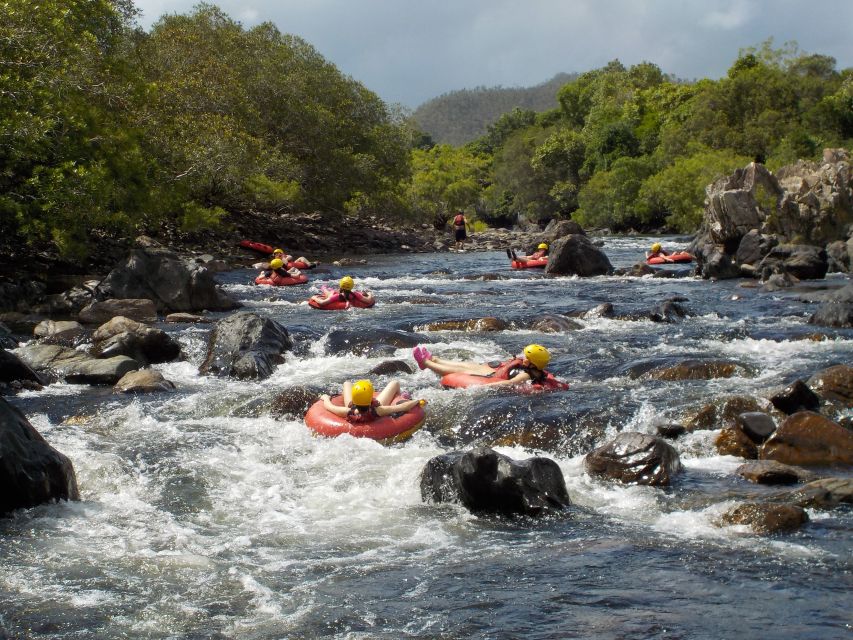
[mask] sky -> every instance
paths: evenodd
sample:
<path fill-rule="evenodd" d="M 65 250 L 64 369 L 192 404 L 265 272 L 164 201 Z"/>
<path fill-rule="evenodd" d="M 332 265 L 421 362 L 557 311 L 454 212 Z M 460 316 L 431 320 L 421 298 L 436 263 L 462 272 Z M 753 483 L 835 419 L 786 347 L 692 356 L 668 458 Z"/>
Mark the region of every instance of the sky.
<path fill-rule="evenodd" d="M 450 91 L 482 86 L 525 87 L 543 83 L 558 73 L 582 72 L 597 68 L 616 58 L 627 66 L 645 61 L 657 64 L 664 72 L 686 79 L 723 77 L 743 47 L 758 47 L 771 36 L 775 48 L 794 40 L 804 52 L 833 56 L 839 69 L 853 67 L 853 1 L 849 0 L 736 0 L 222 0 L 212 1 L 247 28 L 269 20 L 283 32 L 299 35 L 342 71 L 378 94 L 384 100 L 411 108 Z M 164 13 L 189 13 L 198 0 L 134 0 L 143 13 L 139 21 L 146 30 Z"/>

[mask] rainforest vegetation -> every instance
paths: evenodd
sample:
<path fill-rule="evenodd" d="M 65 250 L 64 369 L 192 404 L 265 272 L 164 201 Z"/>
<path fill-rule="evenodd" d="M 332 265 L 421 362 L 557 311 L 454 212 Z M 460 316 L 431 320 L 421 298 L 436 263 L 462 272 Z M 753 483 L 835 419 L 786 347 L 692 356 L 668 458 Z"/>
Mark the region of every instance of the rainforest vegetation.
<path fill-rule="evenodd" d="M 850 146 L 853 142 L 853 69 L 838 70 L 832 57 L 800 52 L 794 44 L 774 50 L 772 42 L 742 51 L 723 79 L 680 82 L 649 62 L 627 67 L 617 61 L 577 76 L 556 90 L 556 107 L 547 110 L 509 109 L 482 136 L 464 145 L 434 144 L 402 109 L 385 104 L 375 93 L 342 73 L 308 43 L 267 23 L 247 29 L 213 5 L 199 4 L 191 14 L 164 16 L 147 32 L 136 26 L 133 0 L 4 0 L 0 5 L 0 232 L 35 242 L 49 241 L 61 255 L 84 257 L 104 235 L 127 235 L 172 227 L 188 232 L 256 211 L 285 217 L 304 210 L 336 218 L 380 215 L 392 219 L 443 224 L 454 209 L 463 208 L 474 218 L 492 225 L 509 225 L 520 219 L 573 218 L 588 226 L 693 231 L 699 223 L 705 184 L 754 159 L 774 168 L 801 158 L 816 159 L 825 146 Z"/>

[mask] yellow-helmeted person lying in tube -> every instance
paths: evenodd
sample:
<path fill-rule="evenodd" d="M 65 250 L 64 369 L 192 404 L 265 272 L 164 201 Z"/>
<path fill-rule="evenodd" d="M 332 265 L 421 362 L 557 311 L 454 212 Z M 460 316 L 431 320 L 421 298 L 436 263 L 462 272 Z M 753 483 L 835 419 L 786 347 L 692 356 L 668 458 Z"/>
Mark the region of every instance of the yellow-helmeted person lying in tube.
<path fill-rule="evenodd" d="M 547 243 L 542 242 L 538 244 L 537 249 L 535 252 L 529 255 L 522 256 L 518 256 L 515 251 L 511 249 L 507 249 L 507 254 L 510 259 L 520 262 L 524 262 L 541 259 L 547 257 L 549 247 Z"/>
<path fill-rule="evenodd" d="M 668 257 L 671 254 L 663 249 L 661 243 L 655 242 L 651 247 L 649 252 L 646 252 L 646 259 L 656 257 L 660 258 L 665 262 L 673 262 L 673 260 Z"/>
<path fill-rule="evenodd" d="M 418 365 L 421 369 L 427 368 L 441 376 L 451 373 L 464 373 L 487 377 L 495 377 L 502 380 L 493 385 L 515 385 L 525 383 L 529 381 L 535 384 L 543 382 L 549 374 L 545 369 L 551 358 L 549 351 L 543 346 L 536 344 L 530 344 L 523 349 L 523 357 L 517 357 L 501 363 L 496 368 L 487 364 L 463 361 L 453 361 L 435 357 L 424 347 L 418 346 L 414 348 L 413 355 Z"/>
<path fill-rule="evenodd" d="M 323 393 L 320 397 L 326 410 L 338 416 L 343 417 L 350 423 L 365 423 L 380 417 L 408 411 L 418 405 L 424 406 L 428 402 L 424 399 L 408 400 L 394 405 L 390 404 L 400 392 L 400 384 L 395 380 L 390 381 L 374 399 L 374 387 L 369 380 L 364 379 L 353 383 L 346 381 L 343 385 L 343 406 L 338 406 L 333 404 L 329 395 Z"/>
<path fill-rule="evenodd" d="M 350 276 L 344 276 L 339 282 L 339 290 L 323 287 L 322 294 L 314 295 L 311 299 L 317 304 L 324 306 L 337 301 L 344 301 L 349 302 L 358 306 L 371 306 L 375 301 L 373 294 L 367 291 L 354 291 L 355 284 L 354 279 Z"/>

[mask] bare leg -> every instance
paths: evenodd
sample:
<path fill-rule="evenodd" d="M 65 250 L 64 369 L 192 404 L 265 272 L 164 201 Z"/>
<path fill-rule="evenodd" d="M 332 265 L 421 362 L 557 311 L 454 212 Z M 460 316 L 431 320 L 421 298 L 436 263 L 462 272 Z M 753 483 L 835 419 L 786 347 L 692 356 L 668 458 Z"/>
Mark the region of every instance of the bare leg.
<path fill-rule="evenodd" d="M 476 375 L 489 375 L 495 371 L 487 365 L 474 363 L 443 360 L 434 357 L 423 362 L 424 366 L 441 376 L 450 373 L 470 373 Z"/>
<path fill-rule="evenodd" d="M 391 405 L 392 401 L 399 393 L 400 389 L 399 382 L 395 380 L 390 381 L 376 398 L 380 405 L 387 406 Z"/>
<path fill-rule="evenodd" d="M 352 402 L 352 382 L 348 380 L 343 383 L 343 396 L 344 406 L 348 407 Z"/>

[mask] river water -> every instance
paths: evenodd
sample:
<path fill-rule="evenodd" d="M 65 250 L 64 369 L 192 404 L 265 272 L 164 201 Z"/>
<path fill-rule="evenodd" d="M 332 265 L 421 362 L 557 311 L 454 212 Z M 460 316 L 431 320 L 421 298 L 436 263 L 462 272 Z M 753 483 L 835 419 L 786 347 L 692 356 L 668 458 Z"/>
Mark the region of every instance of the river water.
<path fill-rule="evenodd" d="M 732 472 L 743 460 L 715 453 L 712 431 L 699 431 L 674 441 L 686 470 L 670 488 L 624 487 L 592 480 L 583 472 L 583 454 L 623 429 L 647 432 L 729 394 L 759 395 L 833 364 L 850 362 L 853 332 L 826 330 L 828 341 L 802 339 L 818 330 L 805 322 L 814 309 L 791 293 L 767 293 L 732 282 L 618 277 L 548 278 L 539 273 L 512 272 L 503 253 L 463 253 L 372 257 L 365 266 L 314 273 L 308 286 L 272 289 L 250 286 L 250 271 L 233 271 L 220 278 L 231 295 L 290 328 L 297 346 L 270 379 L 260 383 L 198 376 L 209 326 L 166 326 L 183 343 L 188 359 L 156 367 L 179 386 L 173 394 L 128 398 L 86 386 L 58 384 L 12 398 L 49 442 L 73 460 L 83 500 L 19 511 L 0 522 L 0 625 L 10 637 L 33 638 L 850 638 L 853 633 L 850 590 L 853 585 L 852 510 L 810 511 L 810 522 L 795 534 L 768 537 L 713 522 L 739 500 L 760 498 L 778 490 L 749 484 Z M 436 355 L 493 360 L 509 357 L 534 340 L 552 350 L 552 371 L 572 384 L 570 391 L 534 396 L 443 390 L 428 370 L 400 377 L 404 389 L 429 400 L 427 425 L 405 444 L 385 447 L 368 440 L 314 438 L 298 418 L 273 419 L 265 401 L 290 387 L 311 382 L 332 389 L 392 357 L 413 361 L 409 349 L 366 355 L 326 355 L 326 338 L 330 330 L 408 329 L 434 320 L 497 316 L 517 327 L 505 332 L 424 332 Z M 574 506 L 565 516 L 538 521 L 477 518 L 458 506 L 423 504 L 419 490 L 419 472 L 430 458 L 517 423 L 558 427 L 545 452 L 507 443 L 496 450 L 520 460 L 538 452 L 559 462 Z M 672 325 L 644 320 L 582 319 L 580 330 L 545 334 L 523 329 L 538 314 L 585 310 L 610 301 L 620 316 L 645 311 L 671 296 L 682 296 L 690 317 Z M 626 369 L 643 361 L 707 357 L 737 361 L 745 373 L 725 380 L 668 382 L 633 379 Z M 375 309 L 320 313 L 303 303 L 310 293 L 348 273 L 378 296 Z M 606 238 L 604 249 L 616 267 L 633 265 L 650 238 Z M 664 246 L 681 249 L 686 243 L 669 237 Z"/>

